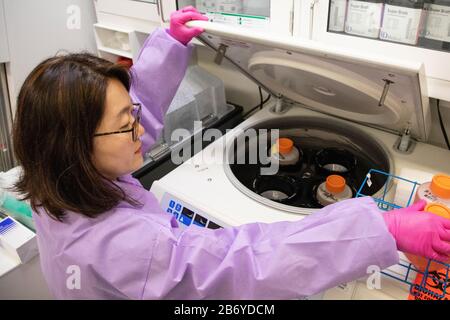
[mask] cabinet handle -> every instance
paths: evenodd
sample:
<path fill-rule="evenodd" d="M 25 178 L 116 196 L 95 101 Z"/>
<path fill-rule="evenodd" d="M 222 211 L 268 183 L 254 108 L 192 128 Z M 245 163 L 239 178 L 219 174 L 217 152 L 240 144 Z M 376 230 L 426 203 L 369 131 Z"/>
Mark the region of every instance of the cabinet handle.
<path fill-rule="evenodd" d="M 309 35 L 309 39 L 312 40 L 313 36 L 314 23 L 315 9 L 316 4 L 320 1 L 318 0 L 313 0 L 310 4 L 310 18 Z"/>
<path fill-rule="evenodd" d="M 294 10 L 293 7 L 290 13 L 290 17 L 289 30 L 291 37 L 294 33 Z"/>
<path fill-rule="evenodd" d="M 158 16 L 161 17 L 160 6 L 159 1 L 160 3 L 160 0 L 156 0 L 157 12 Z"/>
<path fill-rule="evenodd" d="M 166 23 L 170 21 L 171 20 L 167 20 L 164 18 L 164 14 L 162 0 L 156 0 L 157 2 L 157 6 L 158 14 L 161 18 L 162 22 Z"/>

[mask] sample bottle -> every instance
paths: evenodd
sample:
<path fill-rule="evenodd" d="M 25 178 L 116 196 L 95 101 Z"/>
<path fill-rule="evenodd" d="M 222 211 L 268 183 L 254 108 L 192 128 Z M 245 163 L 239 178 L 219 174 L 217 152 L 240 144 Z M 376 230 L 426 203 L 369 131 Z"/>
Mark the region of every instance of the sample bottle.
<path fill-rule="evenodd" d="M 433 203 L 438 203 L 450 208 L 450 176 L 445 174 L 438 174 L 433 176 L 432 180 L 429 182 L 421 184 L 418 188 L 415 197 L 415 202 L 424 199 L 428 204 Z"/>
<path fill-rule="evenodd" d="M 344 32 L 346 12 L 347 10 L 347 0 L 331 0 L 330 2 L 329 19 L 328 30 L 331 31 L 340 32 Z"/>
<path fill-rule="evenodd" d="M 428 271 L 434 271 L 446 268 L 447 267 L 443 264 L 431 261 L 431 262 L 427 259 L 423 257 L 418 256 L 407 253 L 404 254 L 416 268 L 421 271 L 425 271 L 428 266 Z M 440 216 L 447 219 L 450 219 L 450 208 L 442 204 L 438 203 L 430 203 L 425 207 L 424 211 L 432 213 Z M 444 261 L 447 265 L 450 261 L 450 260 Z"/>
<path fill-rule="evenodd" d="M 4 190 L 0 189 L 0 206 L 5 212 L 7 214 L 28 227 L 33 230 L 35 230 L 34 224 L 32 218 L 32 211 L 30 206 L 26 202 L 17 200 L 14 196 Z"/>
<path fill-rule="evenodd" d="M 276 140 L 276 142 L 271 149 L 271 162 L 278 162 L 279 166 L 284 170 L 288 170 L 292 169 L 294 170 L 298 169 L 299 160 L 300 158 L 300 154 L 299 150 L 295 147 L 292 139 L 286 138 L 280 138 Z"/>
<path fill-rule="evenodd" d="M 419 41 L 419 45 L 426 48 L 442 50 L 441 49 L 450 51 L 450 0 L 425 0 L 424 8 L 425 20 L 424 26 Z"/>
<path fill-rule="evenodd" d="M 430 212 L 446 218 L 450 218 L 450 176 L 443 174 L 437 174 L 433 176 L 432 181 L 424 183 L 419 186 L 415 195 L 414 202 L 425 200 L 427 205 L 424 211 Z M 423 271 L 425 270 L 428 264 L 428 259 L 410 254 L 405 253 L 405 254 L 411 262 L 418 270 Z M 432 271 L 444 268 L 445 266 L 441 264 L 432 262 L 429 267 L 429 271 Z"/>
<path fill-rule="evenodd" d="M 326 181 L 319 185 L 316 192 L 316 196 L 318 201 L 321 205 L 325 206 L 344 200 L 352 198 L 353 194 L 351 188 L 346 184 L 346 180 L 342 176 L 336 175 L 331 175 L 327 177 Z"/>
<path fill-rule="evenodd" d="M 361 1 L 349 0 L 348 3 L 346 20 L 345 25 L 345 33 L 371 38 L 378 38 L 379 36 L 383 10 L 384 0 L 371 0 Z"/>
<path fill-rule="evenodd" d="M 386 0 L 384 8 L 383 19 L 380 34 L 380 39 L 385 40 L 415 45 L 417 44 L 422 27 L 424 14 L 423 15 L 424 0 Z"/>

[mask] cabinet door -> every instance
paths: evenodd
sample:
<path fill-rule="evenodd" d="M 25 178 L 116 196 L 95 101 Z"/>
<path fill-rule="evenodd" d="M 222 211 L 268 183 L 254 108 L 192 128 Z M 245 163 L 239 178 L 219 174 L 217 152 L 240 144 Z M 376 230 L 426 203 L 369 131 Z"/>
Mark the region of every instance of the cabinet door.
<path fill-rule="evenodd" d="M 9 59 L 9 53 L 7 40 L 6 27 L 4 12 L 3 0 L 0 0 L 0 63 L 7 62 Z"/>
<path fill-rule="evenodd" d="M 346 50 L 367 51 L 375 55 L 388 57 L 392 59 L 420 61 L 424 63 L 427 79 L 429 96 L 450 101 L 450 46 L 450 7 L 438 6 L 442 11 L 442 15 L 438 17 L 430 15 L 430 8 L 422 2 L 422 7 L 408 7 L 402 6 L 406 1 L 380 1 L 372 0 L 368 1 L 340 0 L 323 1 L 317 0 L 297 0 L 296 9 L 296 29 L 294 33 L 297 37 L 306 38 L 323 43 L 339 46 Z M 439 21 L 441 30 L 435 29 Z M 436 41 L 440 36 L 442 41 Z"/>
<path fill-rule="evenodd" d="M 212 22 L 231 24 L 246 28 L 250 28 L 261 31 L 277 33 L 283 35 L 292 35 L 293 21 L 293 0 L 174 0 L 177 4 L 177 8 L 181 8 L 190 5 L 195 7 L 200 11 L 208 16 Z"/>
<path fill-rule="evenodd" d="M 148 21 L 156 22 L 160 22 L 161 19 L 160 15 L 159 0 L 95 0 L 96 11 L 102 13 L 118 15 L 123 16 L 140 19 Z"/>
<path fill-rule="evenodd" d="M 175 0 L 155 0 L 158 4 L 162 22 L 167 26 L 169 24 L 170 20 L 170 14 L 173 12 L 177 10 L 177 1 Z"/>

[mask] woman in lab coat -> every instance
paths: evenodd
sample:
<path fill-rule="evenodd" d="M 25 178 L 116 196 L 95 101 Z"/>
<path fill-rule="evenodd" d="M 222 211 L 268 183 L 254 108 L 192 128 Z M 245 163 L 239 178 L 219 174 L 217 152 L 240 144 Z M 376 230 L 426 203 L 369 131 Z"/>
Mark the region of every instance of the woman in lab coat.
<path fill-rule="evenodd" d="M 382 269 L 398 262 L 397 249 L 444 260 L 450 251 L 446 242 L 450 240 L 450 224 L 445 220 L 420 211 L 424 204 L 383 214 L 371 198 L 353 199 L 329 206 L 298 222 L 256 223 L 215 230 L 192 226 L 182 231 L 177 222 L 161 209 L 156 198 L 129 174 L 143 165 L 142 153 L 154 143 L 162 128 L 163 117 L 185 73 L 192 48 L 187 42 L 203 30 L 186 28 L 185 21 L 205 19 L 191 7 L 172 14 L 170 30 L 156 30 L 147 40 L 129 75 L 124 68 L 88 54 L 71 54 L 47 59 L 34 69 L 24 83 L 18 98 L 14 132 L 15 152 L 24 172 L 16 187 L 29 198 L 33 207 L 42 269 L 50 290 L 56 298 L 71 299 L 204 299 L 288 299 L 308 296 L 365 275 L 368 267 L 374 265 Z"/>

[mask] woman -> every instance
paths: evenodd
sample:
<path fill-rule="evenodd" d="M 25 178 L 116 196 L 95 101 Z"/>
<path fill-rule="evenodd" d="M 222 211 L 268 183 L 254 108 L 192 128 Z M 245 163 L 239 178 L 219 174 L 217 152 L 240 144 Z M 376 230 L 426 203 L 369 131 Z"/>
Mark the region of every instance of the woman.
<path fill-rule="evenodd" d="M 161 209 L 155 197 L 129 175 L 143 164 L 142 153 L 153 144 L 161 131 L 163 117 L 185 72 L 191 50 L 186 44 L 203 30 L 187 28 L 184 23 L 193 19 L 206 20 L 191 6 L 172 14 L 170 30 L 157 30 L 149 37 L 131 71 L 132 77 L 121 67 L 87 54 L 75 54 L 51 58 L 38 65 L 27 78 L 19 94 L 14 132 L 15 152 L 25 172 L 16 186 L 30 201 L 33 208 L 43 273 L 54 296 L 58 298 L 109 299 L 146 299 L 175 298 L 182 299 L 297 298 L 313 294 L 365 275 L 368 266 L 375 265 L 385 268 L 398 262 L 397 249 L 444 260 L 449 252 L 450 222 L 422 211 L 423 202 L 406 209 L 382 214 L 371 198 L 352 199 L 326 208 L 298 222 L 257 223 L 216 230 L 194 227 L 181 231 L 176 221 Z"/>

